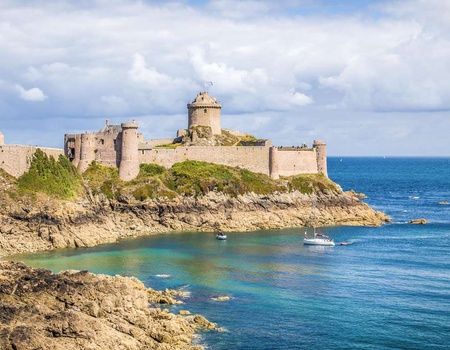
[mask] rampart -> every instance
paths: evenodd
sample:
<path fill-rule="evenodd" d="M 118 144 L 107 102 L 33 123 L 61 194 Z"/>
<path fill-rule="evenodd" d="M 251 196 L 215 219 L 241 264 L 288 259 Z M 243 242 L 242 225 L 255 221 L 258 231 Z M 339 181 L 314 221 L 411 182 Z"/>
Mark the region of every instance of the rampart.
<path fill-rule="evenodd" d="M 151 149 L 143 149 L 139 150 L 139 163 L 154 163 L 169 168 L 175 163 L 187 160 L 196 160 L 236 167 L 244 168 L 254 172 L 266 174 L 274 178 L 281 176 L 287 176 L 318 172 L 315 149 L 284 150 L 276 147 L 248 146 L 239 146 L 235 147 L 227 146 L 218 146 L 214 147 L 204 146 L 199 146 L 181 147 L 174 149 L 161 148 Z M 271 162 L 278 162 L 278 169 L 272 169 L 271 167 Z M 270 160 L 271 154 L 277 159 Z"/>
<path fill-rule="evenodd" d="M 21 176 L 24 172 L 28 171 L 31 164 L 32 157 L 35 152 L 38 148 L 40 149 L 49 156 L 52 156 L 56 159 L 58 159 L 59 155 L 64 155 L 64 149 L 46 148 L 34 146 L 18 145 L 8 144 L 4 144 L 0 146 L 0 167 L 8 173 L 16 178 Z"/>

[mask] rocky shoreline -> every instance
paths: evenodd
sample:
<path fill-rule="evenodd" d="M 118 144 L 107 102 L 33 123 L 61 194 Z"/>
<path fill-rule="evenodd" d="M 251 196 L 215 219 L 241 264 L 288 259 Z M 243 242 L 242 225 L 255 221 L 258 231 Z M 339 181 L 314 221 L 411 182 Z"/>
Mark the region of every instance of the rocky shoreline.
<path fill-rule="evenodd" d="M 193 345 L 194 334 L 202 330 L 211 330 L 216 328 L 216 324 L 210 322 L 200 315 L 192 315 L 185 311 L 186 316 L 173 314 L 154 303 L 176 303 L 175 297 L 178 293 L 174 291 L 159 292 L 147 288 L 136 278 L 131 277 L 95 275 L 86 271 L 63 271 L 55 275 L 48 270 L 31 268 L 19 263 L 0 261 L 0 349 L 153 349 L 157 350 L 178 349 L 203 349 L 201 345 Z"/>
<path fill-rule="evenodd" d="M 212 192 L 199 198 L 179 196 L 173 199 L 158 199 L 140 202 L 133 199 L 118 201 L 109 200 L 101 196 L 92 197 L 88 200 L 78 202 L 46 200 L 11 202 L 0 215 L 0 256 L 65 248 L 90 247 L 101 244 L 115 242 L 121 239 L 163 233 L 189 231 L 211 232 L 221 230 L 226 232 L 268 229 L 278 229 L 286 227 L 304 227 L 312 224 L 313 203 L 312 196 L 295 191 L 287 193 L 275 193 L 263 196 L 251 193 L 236 197 L 227 196 L 222 193 Z M 378 226 L 390 220 L 385 214 L 375 211 L 351 192 L 331 191 L 317 195 L 317 226 L 345 225 Z"/>
<path fill-rule="evenodd" d="M 30 197 L 18 196 L 14 186 L 0 178 L 0 256 L 4 258 L 13 254 L 28 253 L 66 248 L 86 247 L 115 242 L 122 239 L 162 233 L 172 233 L 186 231 L 245 231 L 291 227 L 303 227 L 313 224 L 313 198 L 316 202 L 317 226 L 347 225 L 378 226 L 390 219 L 384 214 L 376 211 L 360 200 L 361 196 L 351 192 L 324 190 L 315 197 L 295 191 L 265 195 L 249 193 L 235 197 L 216 192 L 197 197 L 178 196 L 172 199 L 162 198 L 141 202 L 125 195 L 118 200 L 109 200 L 102 194 L 93 195 L 87 190 L 88 196 L 76 201 L 61 201 L 39 194 Z M 155 349 L 201 349 L 201 345 L 193 345 L 194 334 L 202 329 L 214 329 L 218 326 L 199 315 L 190 315 L 189 310 L 181 310 L 179 315 L 172 314 L 157 305 L 177 303 L 177 291 L 158 292 L 147 288 L 135 278 L 95 275 L 85 271 L 65 271 L 55 274 L 43 269 L 34 269 L 19 263 L 0 261 L 0 349 Z"/>

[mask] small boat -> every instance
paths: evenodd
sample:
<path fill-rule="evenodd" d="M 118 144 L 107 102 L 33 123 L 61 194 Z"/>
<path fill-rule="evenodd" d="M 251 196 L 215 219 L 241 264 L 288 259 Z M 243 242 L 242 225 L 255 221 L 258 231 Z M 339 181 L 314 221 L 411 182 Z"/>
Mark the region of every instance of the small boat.
<path fill-rule="evenodd" d="M 332 239 L 326 235 L 316 232 L 316 217 L 315 213 L 316 207 L 316 198 L 314 198 L 314 218 L 313 233 L 313 237 L 308 237 L 308 234 L 306 230 L 305 232 L 305 236 L 303 240 L 303 244 L 306 245 L 330 246 L 335 246 L 333 239 Z"/>
<path fill-rule="evenodd" d="M 311 245 L 330 246 L 335 246 L 334 240 L 324 234 L 318 233 L 314 233 L 314 237 L 308 237 L 307 232 L 305 232 L 305 237 L 303 241 L 304 245 Z"/>
<path fill-rule="evenodd" d="M 220 232 L 216 234 L 216 239 L 219 240 L 226 240 L 227 238 L 227 236 L 222 232 Z"/>

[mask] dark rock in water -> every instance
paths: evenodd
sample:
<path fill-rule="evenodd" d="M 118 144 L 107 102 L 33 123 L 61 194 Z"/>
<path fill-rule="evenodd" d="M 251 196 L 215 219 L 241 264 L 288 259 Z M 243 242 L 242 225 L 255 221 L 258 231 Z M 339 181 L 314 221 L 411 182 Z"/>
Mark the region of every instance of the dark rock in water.
<path fill-rule="evenodd" d="M 170 291 L 159 292 L 146 288 L 138 279 L 118 276 L 95 275 L 86 271 L 65 271 L 55 275 L 47 270 L 30 268 L 21 263 L 0 261 L 0 349 L 142 349 L 201 349 L 201 346 L 191 346 L 193 335 L 199 329 L 215 329 L 216 325 L 197 315 L 189 319 L 155 307 L 149 308 L 149 300 L 161 298 L 161 293 L 170 294 Z M 170 295 L 165 299 L 170 300 Z"/>
<path fill-rule="evenodd" d="M 423 218 L 419 218 L 421 219 L 416 219 L 410 220 L 409 224 L 410 223 L 411 224 L 427 224 L 427 221 Z"/>

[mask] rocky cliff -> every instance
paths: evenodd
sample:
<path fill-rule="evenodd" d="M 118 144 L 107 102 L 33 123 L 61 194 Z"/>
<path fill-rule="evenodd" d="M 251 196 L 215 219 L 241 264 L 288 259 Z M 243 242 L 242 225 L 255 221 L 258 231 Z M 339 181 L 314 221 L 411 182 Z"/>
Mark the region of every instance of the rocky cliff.
<path fill-rule="evenodd" d="M 26 252 L 32 252 L 70 247 L 87 247 L 116 241 L 123 238 L 142 236 L 164 232 L 187 231 L 243 231 L 289 227 L 304 227 L 312 224 L 313 211 L 312 196 L 296 191 L 286 193 L 275 193 L 268 195 L 258 195 L 249 193 L 235 197 L 216 192 L 210 192 L 206 195 L 198 197 L 179 196 L 172 199 L 152 199 L 142 202 L 123 197 L 120 201 L 107 199 L 103 196 L 92 197 L 88 200 L 76 202 L 52 200 L 48 198 L 43 198 L 31 200 L 3 201 L 0 216 L 0 256 Z M 320 193 L 317 199 L 317 208 L 316 213 L 318 226 L 331 225 L 358 225 L 377 226 L 388 219 L 384 214 L 375 211 L 351 193 L 345 193 L 339 190 Z"/>
<path fill-rule="evenodd" d="M 145 288 L 143 284 L 135 278 L 116 276 L 95 275 L 84 271 L 66 271 L 54 274 L 47 270 L 30 268 L 18 263 L 0 261 L 0 349 L 139 349 L 201 349 L 201 346 L 192 346 L 194 332 L 204 328 L 213 329 L 217 326 L 199 315 L 180 316 L 172 314 L 154 304 L 154 301 L 175 302 L 171 291 L 159 292 Z"/>

